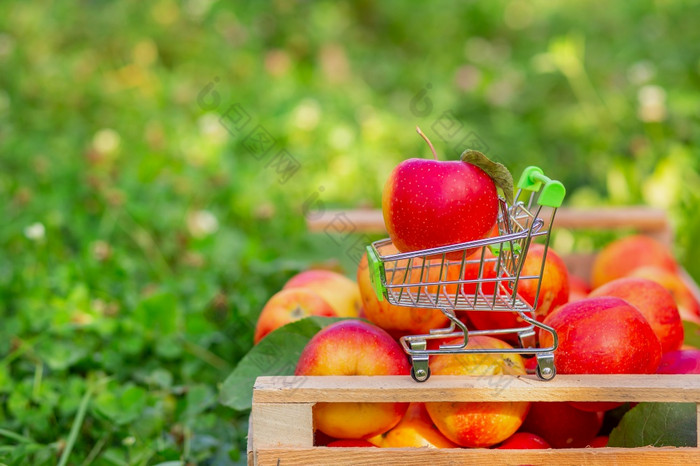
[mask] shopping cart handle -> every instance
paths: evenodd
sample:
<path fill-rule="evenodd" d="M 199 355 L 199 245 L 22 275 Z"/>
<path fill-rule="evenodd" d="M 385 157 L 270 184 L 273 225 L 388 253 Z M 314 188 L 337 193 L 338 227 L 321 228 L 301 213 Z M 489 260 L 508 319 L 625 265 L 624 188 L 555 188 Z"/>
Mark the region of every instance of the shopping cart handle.
<path fill-rule="evenodd" d="M 366 247 L 369 271 L 369 275 L 372 286 L 379 301 L 383 301 L 384 299 L 383 292 L 384 294 L 384 288 L 381 281 L 383 263 L 379 259 L 373 247 L 371 245 Z"/>
<path fill-rule="evenodd" d="M 534 166 L 528 166 L 523 172 L 518 183 L 518 188 L 530 191 L 541 191 L 537 201 L 539 205 L 558 208 L 563 202 L 566 192 L 564 185 L 560 181 L 553 180 L 546 176 L 541 168 Z"/>

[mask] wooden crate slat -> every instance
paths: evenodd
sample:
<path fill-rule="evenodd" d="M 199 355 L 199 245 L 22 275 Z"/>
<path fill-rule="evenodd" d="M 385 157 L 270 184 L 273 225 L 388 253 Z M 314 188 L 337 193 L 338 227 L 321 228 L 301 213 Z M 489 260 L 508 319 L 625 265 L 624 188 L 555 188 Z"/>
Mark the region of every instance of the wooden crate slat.
<path fill-rule="evenodd" d="M 427 382 L 417 383 L 408 376 L 322 376 L 301 378 L 295 377 L 259 377 L 254 385 L 253 403 L 373 402 L 424 401 L 619 401 L 700 402 L 700 375 L 557 375 L 552 381 L 542 381 L 533 376 L 432 376 Z"/>
<path fill-rule="evenodd" d="M 461 464 L 487 464 L 491 466 L 522 464 L 556 466 L 575 465 L 625 465 L 634 466 L 651 465 L 656 466 L 686 464 L 700 464 L 700 449 L 667 447 L 661 448 L 646 447 L 636 448 L 602 448 L 523 450 L 455 449 L 404 448 L 398 449 L 368 448 L 337 448 L 317 447 L 312 449 L 281 449 L 261 451 L 257 455 L 258 465 L 360 465 L 375 466 L 379 464 L 396 464 L 412 466 L 443 466 Z"/>
<path fill-rule="evenodd" d="M 313 403 L 254 403 L 251 412 L 251 422 L 253 426 L 252 437 L 252 451 L 264 448 L 299 447 L 312 447 L 314 439 L 313 419 L 312 412 Z"/>

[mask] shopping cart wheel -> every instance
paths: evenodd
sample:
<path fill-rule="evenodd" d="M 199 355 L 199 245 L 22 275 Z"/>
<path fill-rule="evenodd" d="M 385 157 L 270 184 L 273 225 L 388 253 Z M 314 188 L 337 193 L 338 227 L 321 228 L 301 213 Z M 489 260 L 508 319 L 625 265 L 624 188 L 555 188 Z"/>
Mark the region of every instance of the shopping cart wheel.
<path fill-rule="evenodd" d="M 547 368 L 549 367 L 542 368 L 538 365 L 536 368 L 536 372 L 538 377 L 543 380 L 547 381 L 553 379 L 556 374 L 556 369 L 554 368 Z"/>
<path fill-rule="evenodd" d="M 410 342 L 411 352 L 410 350 L 411 358 L 411 377 L 418 382 L 425 382 L 430 376 L 429 359 L 429 355 L 425 353 L 427 346 L 427 341 L 424 339 L 417 339 Z"/>
<path fill-rule="evenodd" d="M 537 355 L 537 360 L 536 373 L 539 378 L 546 381 L 550 380 L 554 378 L 556 374 L 556 368 L 554 364 L 554 359 L 553 354 L 545 354 L 543 355 Z"/>
<path fill-rule="evenodd" d="M 423 382 L 427 380 L 430 376 L 431 373 L 430 368 L 424 369 L 420 369 L 422 368 L 417 369 L 417 371 L 415 367 L 411 367 L 411 377 L 417 382 Z"/>

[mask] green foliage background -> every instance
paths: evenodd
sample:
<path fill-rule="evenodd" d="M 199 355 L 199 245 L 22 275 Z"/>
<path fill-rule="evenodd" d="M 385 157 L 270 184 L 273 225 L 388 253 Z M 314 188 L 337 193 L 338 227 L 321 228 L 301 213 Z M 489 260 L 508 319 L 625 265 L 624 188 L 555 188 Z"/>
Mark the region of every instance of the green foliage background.
<path fill-rule="evenodd" d="M 643 203 L 667 209 L 677 230 L 675 255 L 700 280 L 700 255 L 693 242 L 700 234 L 700 91 L 700 6 L 684 1 L 592 2 L 511 1 L 475 2 L 351 2 L 171 0 L 130 1 L 5 1 L 0 4 L 0 404 L 0 461 L 9 464 L 149 464 L 182 459 L 191 463 L 225 464 L 243 459 L 246 415 L 221 406 L 216 399 L 221 382 L 252 344 L 252 327 L 265 301 L 295 272 L 318 262 L 339 265 L 352 277 L 356 263 L 348 250 L 355 238 L 307 233 L 304 218 L 308 208 L 379 206 L 383 183 L 391 168 L 404 158 L 429 154 L 413 128 L 420 124 L 445 159 L 457 159 L 465 143 L 436 134 L 436 124 L 447 110 L 488 148 L 487 153 L 517 173 L 534 163 L 568 186 L 568 204 L 593 208 Z M 246 150 L 246 133 L 259 124 L 276 140 L 270 153 L 258 160 Z M 553 243 L 561 251 L 594 249 L 606 238 L 600 235 L 575 236 L 564 232 Z M 236 104 L 251 117 L 245 131 L 227 131 L 218 119 Z M 301 164 L 287 181 L 269 162 L 283 148 Z"/>

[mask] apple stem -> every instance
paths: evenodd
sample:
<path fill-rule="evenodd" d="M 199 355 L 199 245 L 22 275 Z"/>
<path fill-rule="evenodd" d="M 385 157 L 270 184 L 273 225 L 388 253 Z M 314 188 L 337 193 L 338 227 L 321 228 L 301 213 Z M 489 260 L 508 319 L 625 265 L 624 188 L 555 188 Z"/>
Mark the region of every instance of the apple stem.
<path fill-rule="evenodd" d="M 424 139 L 429 146 L 432 152 L 433 156 L 436 161 L 438 160 L 438 157 L 435 149 L 431 142 L 426 135 L 422 132 L 418 126 L 416 126 L 416 130 L 419 135 Z"/>

